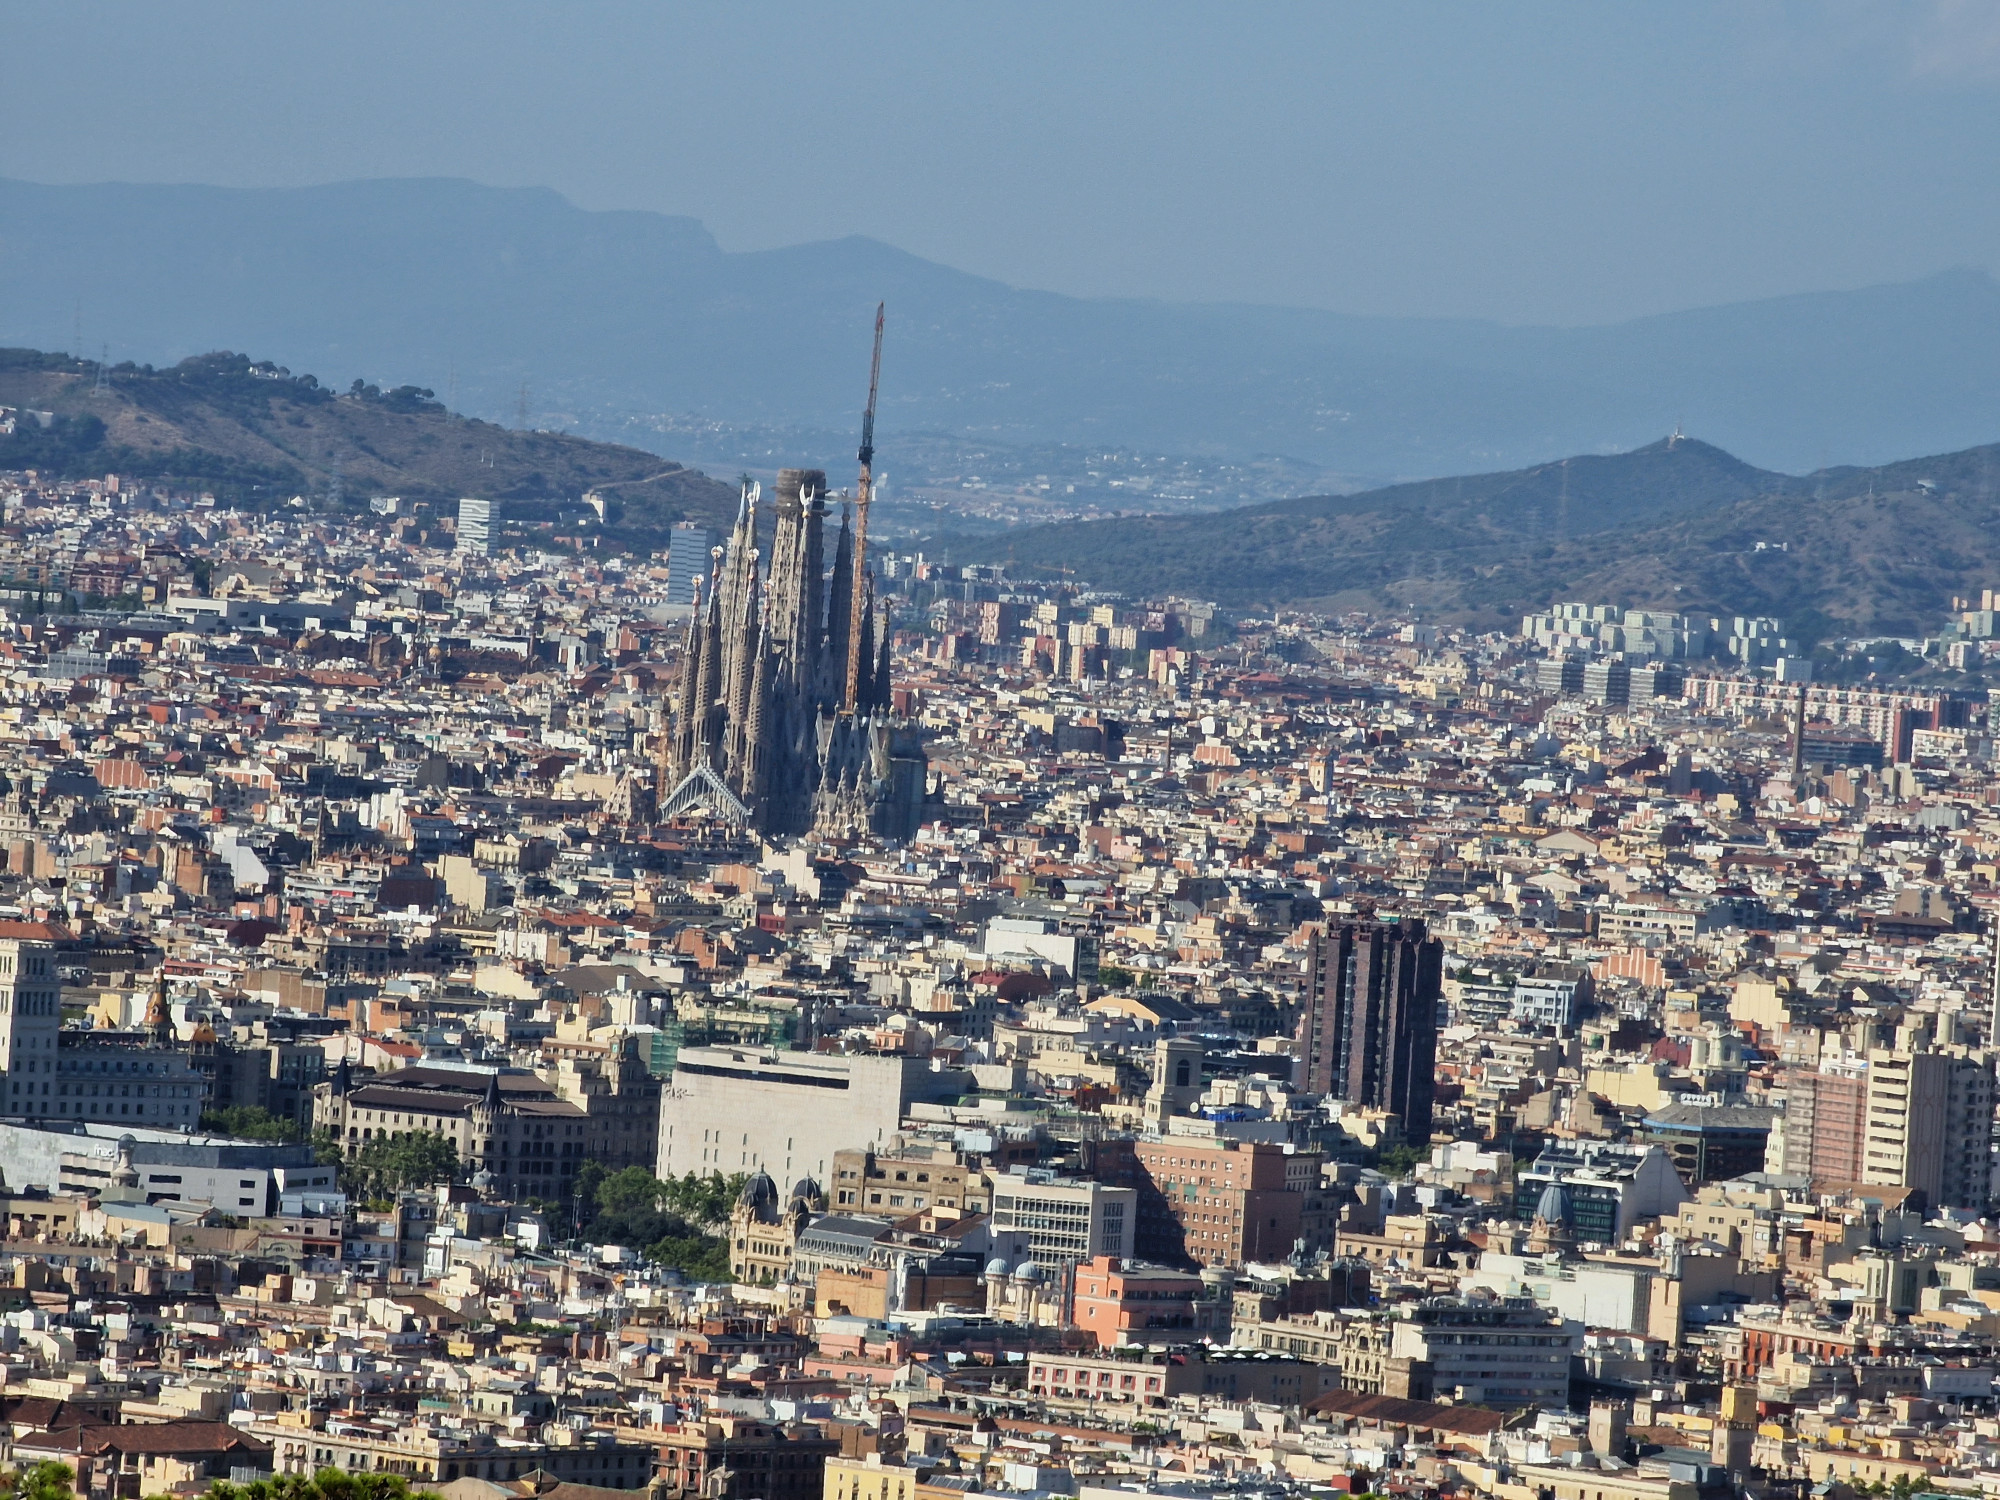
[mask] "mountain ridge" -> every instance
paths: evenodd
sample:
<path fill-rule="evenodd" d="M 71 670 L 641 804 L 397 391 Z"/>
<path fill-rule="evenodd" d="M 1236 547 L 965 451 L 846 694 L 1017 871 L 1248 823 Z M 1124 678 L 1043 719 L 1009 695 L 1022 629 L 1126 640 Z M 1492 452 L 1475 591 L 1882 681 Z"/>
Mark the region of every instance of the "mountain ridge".
<path fill-rule="evenodd" d="M 526 383 L 532 424 L 600 436 L 629 435 L 632 413 L 693 413 L 729 423 L 851 431 L 863 398 L 868 320 L 878 299 L 890 302 L 880 430 L 946 432 L 997 442 L 1094 444 L 1167 453 L 1285 456 L 1344 474 L 1439 475 L 1524 465 L 1543 453 L 1625 452 L 1679 422 L 1765 467 L 1793 472 L 1973 445 L 2000 399 L 2000 286 L 1974 270 L 1843 292 L 1809 292 L 1583 328 L 1520 327 L 1476 320 L 1375 318 L 1314 309 L 1084 298 L 1010 287 L 859 237 L 755 251 L 727 251 L 694 219 L 635 210 L 585 212 L 546 188 L 494 189 L 456 179 L 403 179 L 284 189 L 0 183 L 0 343 L 73 345 L 80 307 L 83 351 L 161 364 L 218 347 L 244 349 L 333 379 L 427 386 L 490 418 L 514 412 Z"/>
<path fill-rule="evenodd" d="M 1759 469 L 1706 442 L 1674 435 L 1618 456 L 1580 455 L 1523 469 L 1398 485 L 1351 495 L 1297 498 L 1210 515 L 1116 519 L 1023 529 L 955 551 L 1025 572 L 1069 574 L 1113 590 L 1191 593 L 1237 607 L 1416 608 L 1497 627 L 1562 597 L 1688 612 L 1763 614 L 1819 622 L 1816 630 L 1907 634 L 1945 615 L 1953 597 L 2000 584 L 2000 444 L 1796 476 Z"/>

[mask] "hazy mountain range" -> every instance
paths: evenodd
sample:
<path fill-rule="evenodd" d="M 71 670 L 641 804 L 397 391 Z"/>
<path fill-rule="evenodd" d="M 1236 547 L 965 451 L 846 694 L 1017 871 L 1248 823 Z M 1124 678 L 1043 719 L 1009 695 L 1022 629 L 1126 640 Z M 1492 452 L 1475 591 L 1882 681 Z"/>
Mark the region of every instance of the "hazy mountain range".
<path fill-rule="evenodd" d="M 1870 468 L 1842 467 L 1798 478 L 1757 468 L 1697 439 L 1676 435 L 1619 455 L 1584 455 L 1522 469 L 1406 483 L 1357 494 L 1297 498 L 1229 510 L 1028 526 L 930 544 L 954 560 L 989 559 L 1145 596 L 1178 591 L 1238 606 L 1309 602 L 1332 607 L 1411 607 L 1497 625 L 1561 596 L 1716 613 L 1777 613 L 1807 633 L 1908 633 L 1942 617 L 1950 597 L 2000 584 L 2000 444 Z M 409 387 L 335 393 L 303 371 L 288 378 L 241 355 L 201 356 L 158 371 L 0 348 L 0 404 L 53 414 L 47 426 L 30 417 L 0 441 L 0 469 L 32 468 L 75 477 L 114 472 L 214 491 L 234 505 L 347 514 L 361 520 L 369 497 L 389 493 L 425 503 L 417 523 L 428 528 L 465 493 L 499 500 L 503 543 L 658 550 L 670 524 L 685 517 L 725 526 L 737 509 L 734 489 L 637 448 L 465 419 Z"/>
<path fill-rule="evenodd" d="M 1811 294 L 1576 329 L 1351 316 L 1290 308 L 1083 299 L 1006 287 L 858 238 L 751 253 L 725 253 L 696 221 L 644 212 L 583 212 L 548 190 L 495 189 L 455 180 L 393 180 L 282 191 L 127 185 L 47 186 L 0 180 L 0 342 L 161 364 L 222 347 L 250 351 L 343 386 L 352 378 L 429 387 L 462 410 L 510 424 L 524 403 L 531 424 L 632 440 L 634 414 L 687 413 L 725 424 L 851 433 L 864 397 L 869 320 L 878 299 L 890 305 L 881 413 L 883 464 L 894 469 L 896 433 L 943 432 L 991 443 L 1093 445 L 1239 457 L 1281 455 L 1349 475 L 1389 477 L 1507 469 L 1564 454 L 1628 450 L 1680 425 L 1767 469 L 1796 471 L 1960 448 L 1991 438 L 2000 415 L 2000 288 L 1982 272 L 1953 271 L 1908 284 Z M 791 455 L 845 468 L 851 453 Z"/>

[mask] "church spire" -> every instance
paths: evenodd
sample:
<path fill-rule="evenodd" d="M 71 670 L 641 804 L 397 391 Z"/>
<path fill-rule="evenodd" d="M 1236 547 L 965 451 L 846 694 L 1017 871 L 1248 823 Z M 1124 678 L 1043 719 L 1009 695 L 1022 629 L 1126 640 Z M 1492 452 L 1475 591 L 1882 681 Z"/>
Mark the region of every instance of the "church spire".
<path fill-rule="evenodd" d="M 692 606 L 684 645 L 680 687 L 678 720 L 662 741 L 659 795 L 663 798 L 691 768 L 698 710 L 698 665 L 702 647 L 702 597 L 703 579 L 698 576 L 694 581 Z"/>
<path fill-rule="evenodd" d="M 761 631 L 748 700 L 740 794 L 746 804 L 761 813 L 764 807 L 774 749 L 773 721 L 776 716 L 773 701 L 773 665 L 776 655 L 768 630 L 770 604 L 766 601 L 766 628 Z"/>
<path fill-rule="evenodd" d="M 719 687 L 722 643 L 721 618 L 721 589 L 711 587 L 702 635 L 691 710 L 693 730 L 686 772 L 692 772 L 697 764 L 713 760 L 716 728 L 714 706 Z M 719 571 L 721 564 L 721 548 L 712 550 L 713 567 Z"/>
<path fill-rule="evenodd" d="M 753 610 L 752 596 L 758 504 L 762 488 L 753 482 L 745 482 L 741 492 L 738 515 L 720 572 L 722 652 L 717 688 L 725 697 L 735 680 Z"/>
<path fill-rule="evenodd" d="M 757 552 L 752 548 L 747 566 L 745 586 L 746 614 L 735 650 L 732 675 L 726 690 L 727 716 L 725 742 L 727 749 L 725 779 L 740 793 L 745 787 L 745 768 L 749 758 L 748 743 L 752 681 L 762 649 L 766 623 L 759 582 Z"/>
<path fill-rule="evenodd" d="M 145 1016 L 144 1023 L 155 1046 L 166 1047 L 172 1046 L 175 1039 L 168 999 L 167 973 L 163 962 Z"/>
<path fill-rule="evenodd" d="M 892 643 L 886 610 L 877 621 L 876 630 L 877 645 L 870 696 L 872 705 L 877 712 L 887 714 L 892 706 Z"/>
<path fill-rule="evenodd" d="M 820 707 L 838 712 L 844 690 L 844 676 L 852 614 L 852 537 L 848 508 L 843 504 L 841 525 L 837 538 L 827 603 L 826 643 L 815 688 Z"/>

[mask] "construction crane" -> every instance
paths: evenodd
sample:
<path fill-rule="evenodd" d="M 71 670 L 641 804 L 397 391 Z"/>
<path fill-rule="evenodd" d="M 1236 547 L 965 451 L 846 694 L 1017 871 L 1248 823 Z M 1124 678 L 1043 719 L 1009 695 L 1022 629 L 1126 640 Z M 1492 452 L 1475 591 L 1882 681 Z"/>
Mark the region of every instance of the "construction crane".
<path fill-rule="evenodd" d="M 866 549 L 872 482 L 873 439 L 879 379 L 885 304 L 878 303 L 867 405 L 864 413 L 859 451 L 859 475 L 856 499 L 856 516 L 852 556 L 852 576 L 847 667 L 843 707 L 849 715 L 857 711 L 862 669 L 863 631 L 867 609 L 865 584 L 867 576 Z"/>

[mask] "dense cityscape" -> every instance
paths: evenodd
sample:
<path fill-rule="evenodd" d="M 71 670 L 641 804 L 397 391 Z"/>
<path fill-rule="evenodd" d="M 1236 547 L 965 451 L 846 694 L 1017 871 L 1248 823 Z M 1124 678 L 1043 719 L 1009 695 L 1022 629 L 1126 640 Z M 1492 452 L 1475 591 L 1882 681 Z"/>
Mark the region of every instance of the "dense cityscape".
<path fill-rule="evenodd" d="M 1784 623 L 1555 602 L 1506 634 L 1413 617 L 1235 612 L 868 548 L 859 509 L 813 469 L 744 489 L 728 534 L 684 523 L 656 556 L 500 545 L 498 503 L 471 498 L 443 517 L 376 496 L 367 526 L 300 505 L 256 512 L 154 479 L 0 475 L 0 844 L 4 1441 L 23 1482 L 60 1463 L 81 1495 L 136 1499 L 338 1471 L 472 1500 L 632 1491 L 720 1500 L 952 1500 L 971 1495 L 1491 1495 L 1513 1500 L 1696 1500 L 2000 1485 L 2000 1264 L 1993 1089 L 2000 819 L 1985 689 L 1815 676 Z M 1993 597 L 1938 600 L 1946 626 L 1915 653 L 1965 674 L 1995 641 Z"/>

